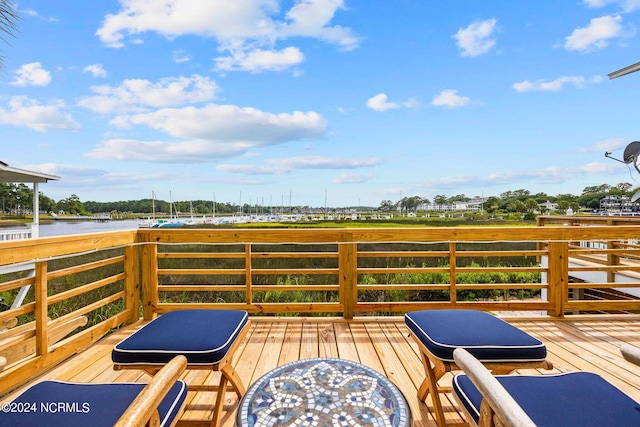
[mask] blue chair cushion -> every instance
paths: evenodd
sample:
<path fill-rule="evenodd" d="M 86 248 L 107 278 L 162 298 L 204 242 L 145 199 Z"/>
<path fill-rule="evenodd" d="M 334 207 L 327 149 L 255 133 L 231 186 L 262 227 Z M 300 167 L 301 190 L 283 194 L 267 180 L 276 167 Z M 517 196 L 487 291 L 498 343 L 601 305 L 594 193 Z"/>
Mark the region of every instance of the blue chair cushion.
<path fill-rule="evenodd" d="M 495 376 L 502 385 L 522 408 L 537 426 L 554 427 L 578 426 L 582 427 L 597 426 L 640 426 L 640 404 L 598 375 L 586 372 L 574 372 L 555 375 L 519 376 Z M 466 375 L 455 375 L 453 382 L 453 391 L 478 423 L 479 417 L 479 410 L 482 398 L 481 394 Z"/>
<path fill-rule="evenodd" d="M 177 355 L 184 355 L 190 365 L 212 365 L 220 362 L 225 356 L 242 330 L 248 324 L 248 315 L 246 311 L 238 310 L 180 310 L 166 313 L 158 317 L 116 345 L 112 352 L 112 359 L 115 364 L 164 365 Z"/>
<path fill-rule="evenodd" d="M 74 383 L 55 381 L 45 381 L 32 386 L 11 402 L 4 404 L 0 413 L 0 426 L 32 426 L 67 427 L 71 426 L 112 427 L 146 385 L 142 383 L 120 383 L 102 384 Z M 170 426 L 179 413 L 187 394 L 187 385 L 179 379 L 170 390 L 158 408 L 161 426 Z"/>
<path fill-rule="evenodd" d="M 529 362 L 545 360 L 547 354 L 545 345 L 539 340 L 504 321 L 486 312 L 474 310 L 423 310 L 405 314 L 405 321 L 407 326 L 432 355 L 441 360 L 448 362 L 453 362 L 453 351 L 459 347 L 463 347 L 482 362 Z"/>

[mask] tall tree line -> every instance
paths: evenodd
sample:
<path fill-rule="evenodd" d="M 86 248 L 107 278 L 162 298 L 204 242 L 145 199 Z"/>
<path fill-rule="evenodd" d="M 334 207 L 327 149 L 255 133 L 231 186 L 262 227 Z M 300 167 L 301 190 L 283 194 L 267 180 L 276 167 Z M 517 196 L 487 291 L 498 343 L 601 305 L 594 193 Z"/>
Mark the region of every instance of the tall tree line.
<path fill-rule="evenodd" d="M 4 214 L 21 214 L 30 213 L 33 207 L 33 189 L 24 184 L 0 183 L 0 211 Z M 40 210 L 47 212 L 58 210 L 58 204 L 52 199 L 39 192 L 39 202 Z"/>
<path fill-rule="evenodd" d="M 216 214 L 227 215 L 241 212 L 246 214 L 278 212 L 278 207 L 268 207 L 255 204 L 245 204 L 241 206 L 229 202 L 223 203 L 201 200 L 172 202 L 162 200 L 146 199 L 110 202 L 82 201 L 74 194 L 57 202 L 40 192 L 39 203 L 42 212 L 64 212 L 78 215 L 104 213 L 135 213 L 150 215 L 154 212 L 160 214 L 176 213 L 189 214 L 196 216 Z M 580 195 L 564 194 L 552 196 L 542 192 L 533 194 L 529 190 L 522 189 L 507 191 L 499 195 L 485 198 L 483 205 L 484 210 L 489 213 L 510 212 L 529 213 L 540 210 L 540 205 L 548 201 L 558 205 L 558 210 L 564 211 L 571 207 L 576 212 L 580 209 L 596 210 L 600 208 L 600 201 L 607 196 L 631 196 L 635 192 L 630 183 L 621 183 L 613 186 L 608 184 L 585 187 Z M 0 183 L 0 212 L 4 214 L 21 214 L 30 213 L 33 203 L 33 190 L 24 184 L 10 184 Z M 428 199 L 417 196 L 403 197 L 399 201 L 383 200 L 377 210 L 382 211 L 395 211 L 410 212 L 415 211 L 425 204 L 431 203 Z M 457 201 L 468 201 L 473 199 L 462 194 L 452 196 L 436 195 L 432 202 L 436 204 L 452 204 Z M 293 207 L 294 211 L 299 212 L 302 207 Z"/>
<path fill-rule="evenodd" d="M 571 207 L 576 212 L 582 208 L 592 210 L 599 210 L 601 200 L 607 196 L 624 196 L 631 197 L 635 191 L 630 183 L 620 183 L 614 186 L 607 184 L 585 187 L 580 195 L 567 194 L 549 195 L 543 192 L 533 194 L 529 190 L 521 189 L 505 192 L 497 196 L 491 196 L 484 199 L 484 210 L 490 213 L 501 212 L 532 212 L 540 209 L 540 205 L 546 202 L 557 203 L 559 210 L 566 210 Z M 390 200 L 383 200 L 378 209 L 382 211 L 398 210 L 403 211 L 415 211 L 425 204 L 431 204 L 430 200 L 419 196 L 405 197 L 394 203 Z M 473 199 L 463 194 L 448 196 L 440 194 L 433 197 L 433 203 L 437 205 L 448 205 L 458 202 L 466 202 Z"/>

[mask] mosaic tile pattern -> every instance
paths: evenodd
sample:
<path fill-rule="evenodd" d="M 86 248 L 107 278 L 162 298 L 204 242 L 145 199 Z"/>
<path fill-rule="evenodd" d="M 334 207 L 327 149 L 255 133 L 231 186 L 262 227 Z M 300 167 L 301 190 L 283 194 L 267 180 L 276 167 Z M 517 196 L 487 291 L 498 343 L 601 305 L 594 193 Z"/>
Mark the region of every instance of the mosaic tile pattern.
<path fill-rule="evenodd" d="M 353 427 L 408 427 L 411 423 L 411 416 L 406 401 L 401 393 L 393 383 L 377 372 L 363 365 L 345 360 L 329 358 L 318 358 L 301 360 L 284 365 L 266 374 L 251 386 L 241 401 L 237 416 L 237 426 L 253 427 L 281 426 L 312 427 L 332 427 L 336 426 Z"/>

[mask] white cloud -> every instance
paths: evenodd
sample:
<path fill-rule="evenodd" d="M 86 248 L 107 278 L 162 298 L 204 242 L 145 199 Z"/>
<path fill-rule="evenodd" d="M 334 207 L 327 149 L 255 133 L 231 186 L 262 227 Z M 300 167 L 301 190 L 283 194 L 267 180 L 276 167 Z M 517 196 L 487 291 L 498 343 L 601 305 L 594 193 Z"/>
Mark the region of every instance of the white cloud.
<path fill-rule="evenodd" d="M 194 35 L 228 41 L 264 37 L 276 31 L 276 23 L 270 19 L 269 15 L 279 12 L 277 3 L 272 0 L 234 0 L 234 7 L 229 7 L 227 3 L 207 0 L 159 0 L 150 2 L 146 0 L 121 0 L 121 9 L 117 13 L 106 15 L 101 26 L 95 33 L 103 43 L 110 47 L 122 47 L 127 38 L 147 32 L 155 32 L 168 38 L 173 38 L 183 35 Z"/>
<path fill-rule="evenodd" d="M 607 46 L 612 39 L 628 36 L 623 29 L 622 24 L 622 18 L 619 14 L 614 16 L 604 16 L 597 18 L 591 19 L 589 25 L 585 27 L 575 29 L 570 35 L 566 37 L 564 46 L 566 50 L 573 50 L 583 52 L 587 52 L 596 49 L 601 49 Z"/>
<path fill-rule="evenodd" d="M 216 59 L 221 69 L 234 70 L 255 70 L 255 66 L 265 69 L 281 69 L 288 64 L 296 64 L 303 59 L 302 53 L 290 50 L 274 48 L 278 42 L 286 39 L 304 37 L 317 39 L 335 45 L 344 50 L 356 49 L 360 41 L 350 28 L 330 24 L 338 11 L 344 9 L 344 0 L 297 0 L 290 9 L 283 12 L 277 0 L 234 0 L 232 8 L 227 2 L 215 2 L 208 0 L 120 0 L 121 8 L 117 13 L 106 15 L 96 34 L 105 45 L 117 48 L 146 32 L 155 32 L 169 39 L 185 35 L 193 35 L 215 39 L 219 44 L 219 51 L 231 53 Z"/>
<path fill-rule="evenodd" d="M 19 14 L 22 15 L 26 16 L 39 18 L 44 21 L 47 22 L 58 22 L 58 19 L 54 17 L 50 17 L 46 18 L 41 16 L 40 15 L 36 10 L 28 8 L 24 9 L 19 10 Z"/>
<path fill-rule="evenodd" d="M 366 103 L 367 107 L 377 111 L 385 111 L 391 109 L 395 109 L 400 107 L 400 105 L 392 102 L 388 102 L 388 98 L 386 94 L 382 93 L 374 96 L 368 99 Z"/>
<path fill-rule="evenodd" d="M 617 149 L 621 148 L 627 144 L 624 140 L 617 138 L 611 138 L 606 140 L 600 141 L 596 143 L 591 146 L 582 148 L 578 151 L 583 152 L 611 152 Z"/>
<path fill-rule="evenodd" d="M 458 90 L 443 90 L 442 92 L 434 97 L 431 104 L 435 106 L 439 106 L 451 108 L 456 108 L 461 107 L 467 105 L 470 101 L 470 97 L 461 96 L 457 94 Z"/>
<path fill-rule="evenodd" d="M 167 107 L 209 101 L 213 99 L 218 88 L 215 82 L 208 77 L 196 75 L 190 77 L 164 78 L 155 83 L 144 79 L 128 79 L 115 86 L 106 85 L 94 86 L 90 88 L 95 95 L 83 98 L 79 101 L 79 105 L 90 110 L 101 113 L 108 113 L 143 110 L 147 107 Z"/>
<path fill-rule="evenodd" d="M 176 137 L 188 139 L 206 139 L 223 142 L 230 141 L 245 142 L 251 145 L 269 145 L 287 141 L 318 138 L 323 136 L 326 129 L 326 121 L 316 112 L 299 112 L 274 114 L 265 112 L 254 108 L 243 108 L 231 105 L 223 105 L 209 104 L 201 108 L 187 107 L 181 109 L 171 108 L 162 109 L 149 113 L 137 114 L 125 117 L 120 117 L 118 123 L 122 125 L 143 125 L 153 129 L 160 130 Z"/>
<path fill-rule="evenodd" d="M 110 124 L 119 127 L 144 126 L 170 135 L 171 140 L 143 141 L 124 139 L 114 139 L 106 141 L 88 154 L 92 157 L 150 161 L 155 162 L 199 162 L 240 155 L 255 147 L 275 145 L 287 142 L 322 138 L 326 132 L 327 124 L 321 116 L 314 112 L 299 112 L 274 114 L 268 113 L 252 108 L 242 108 L 230 105 L 220 105 L 210 104 L 200 108 L 192 107 L 159 109 L 155 112 L 116 117 Z"/>
<path fill-rule="evenodd" d="M 400 197 L 402 197 L 402 195 L 406 190 L 406 188 L 388 188 L 387 189 L 383 189 L 379 192 L 384 196 L 389 197 L 395 196 Z"/>
<path fill-rule="evenodd" d="M 414 108 L 418 106 L 418 102 L 414 99 L 410 99 L 406 101 L 400 103 L 394 102 L 389 102 L 386 94 L 380 93 L 368 99 L 366 103 L 367 107 L 376 111 L 382 112 L 387 110 L 401 108 L 401 107 L 408 108 Z"/>
<path fill-rule="evenodd" d="M 14 80 L 10 83 L 15 86 L 47 86 L 51 81 L 51 76 L 49 72 L 43 68 L 40 62 L 34 62 L 32 63 L 24 64 L 15 72 L 16 76 Z"/>
<path fill-rule="evenodd" d="M 84 66 L 83 72 L 87 72 L 89 73 L 95 77 L 105 78 L 107 77 L 107 73 L 103 66 L 100 64 L 92 64 L 85 67 Z"/>
<path fill-rule="evenodd" d="M 558 184 L 570 181 L 580 177 L 586 177 L 594 175 L 598 175 L 609 176 L 620 171 L 620 166 L 614 162 L 608 163 L 591 163 L 569 167 L 561 167 L 555 166 L 539 169 L 526 170 L 515 172 L 508 172 L 492 173 L 485 176 L 464 176 L 446 177 L 428 180 L 418 184 L 422 188 L 436 189 L 441 192 L 447 189 L 455 189 L 465 186 L 485 187 L 501 185 L 518 185 L 524 182 L 528 182 L 532 184 Z"/>
<path fill-rule="evenodd" d="M 357 173 L 345 172 L 334 178 L 330 181 L 335 184 L 356 184 L 363 183 L 367 182 L 373 178 L 373 175 L 369 174 L 361 174 Z"/>
<path fill-rule="evenodd" d="M 598 174 L 607 174 L 615 172 L 617 168 L 616 165 L 601 163 L 588 163 L 588 164 L 569 167 L 558 167 L 554 166 L 545 168 L 511 173 L 495 173 L 489 175 L 483 179 L 488 185 L 495 184 L 507 184 L 526 181 L 537 183 L 545 183 L 549 184 L 562 183 L 576 178 L 577 177 Z"/>
<path fill-rule="evenodd" d="M 65 196 L 72 193 L 78 194 L 78 189 L 87 189 L 93 194 L 98 189 L 112 192 L 114 197 L 120 197 L 122 191 L 133 189 L 137 193 L 151 181 L 163 181 L 172 182 L 185 181 L 193 182 L 193 177 L 187 178 L 186 175 L 177 170 L 165 170 L 150 172 L 139 172 L 135 170 L 123 172 L 116 172 L 97 167 L 75 164 L 44 163 L 36 165 L 27 165 L 25 169 L 56 175 L 62 178 L 56 185 L 58 192 L 62 190 Z"/>
<path fill-rule="evenodd" d="M 189 140 L 167 141 L 163 140 L 151 141 L 145 141 L 130 139 L 111 139 L 102 142 L 99 146 L 85 155 L 92 158 L 152 162 L 181 163 L 196 163 L 239 155 L 245 152 L 251 147 L 247 144 L 232 142 L 224 144 L 214 143 L 204 140 Z"/>
<path fill-rule="evenodd" d="M 265 70 L 276 71 L 282 71 L 299 64 L 304 61 L 304 56 L 298 48 L 292 47 L 288 47 L 280 51 L 255 49 L 250 51 L 235 51 L 229 56 L 215 58 L 216 66 L 216 70 L 229 71 L 246 71 L 257 72 Z"/>
<path fill-rule="evenodd" d="M 217 169 L 232 173 L 252 175 L 277 175 L 290 173 L 295 170 L 306 169 L 352 169 L 376 166 L 383 161 L 378 158 L 354 158 L 350 159 L 335 157 L 312 156 L 306 157 L 298 157 L 270 159 L 259 165 L 245 164 L 223 164 L 218 166 Z"/>
<path fill-rule="evenodd" d="M 456 44 L 461 50 L 461 55 L 472 57 L 479 56 L 488 52 L 497 44 L 494 36 L 497 20 L 493 18 L 487 20 L 474 22 L 464 29 L 460 29 L 453 37 L 457 40 Z"/>
<path fill-rule="evenodd" d="M 183 50 L 175 50 L 172 55 L 173 61 L 173 62 L 178 63 L 182 63 L 187 62 L 191 60 L 191 57 Z"/>
<path fill-rule="evenodd" d="M 31 165 L 27 166 L 28 170 L 32 170 L 63 177 L 66 176 L 77 176 L 81 177 L 92 176 L 101 176 L 107 173 L 107 171 L 103 169 L 81 165 L 50 163 L 45 163 L 37 165 Z"/>
<path fill-rule="evenodd" d="M 603 80 L 601 76 L 594 76 L 589 79 L 581 76 L 562 76 L 550 81 L 538 80 L 534 82 L 531 82 L 527 80 L 513 84 L 512 88 L 519 92 L 542 91 L 559 91 L 564 85 L 569 84 L 574 86 L 577 88 L 581 88 L 585 86 L 589 83 L 599 83 Z"/>
<path fill-rule="evenodd" d="M 334 17 L 337 10 L 345 9 L 343 0 L 305 0 L 297 2 L 287 13 L 288 23 L 280 29 L 282 35 L 295 37 L 302 36 L 317 38 L 326 42 L 340 46 L 343 50 L 351 50 L 357 47 L 359 43 L 359 38 L 352 33 L 351 29 L 339 26 L 329 26 L 329 24 Z"/>
<path fill-rule="evenodd" d="M 622 8 L 624 12 L 630 12 L 636 10 L 640 8 L 640 0 L 584 0 L 584 2 L 588 7 L 593 8 L 600 8 L 605 6 L 609 4 L 617 4 Z"/>
<path fill-rule="evenodd" d="M 64 104 L 62 101 L 55 101 L 46 105 L 41 104 L 37 101 L 23 97 L 15 96 L 9 100 L 7 109 L 0 108 L 0 123 L 16 126 L 20 126 L 27 127 L 36 131 L 41 132 L 57 129 L 58 130 L 76 130 L 80 128 L 80 125 L 74 121 L 70 114 L 63 112 Z"/>
<path fill-rule="evenodd" d="M 20 10 L 20 13 L 26 16 L 37 17 L 40 15 L 35 10 L 27 8 L 24 9 Z"/>
<path fill-rule="evenodd" d="M 621 172 L 620 165 L 613 163 L 595 163 L 595 162 L 580 166 L 576 168 L 576 172 L 581 175 L 587 176 L 588 175 L 608 175 Z"/>

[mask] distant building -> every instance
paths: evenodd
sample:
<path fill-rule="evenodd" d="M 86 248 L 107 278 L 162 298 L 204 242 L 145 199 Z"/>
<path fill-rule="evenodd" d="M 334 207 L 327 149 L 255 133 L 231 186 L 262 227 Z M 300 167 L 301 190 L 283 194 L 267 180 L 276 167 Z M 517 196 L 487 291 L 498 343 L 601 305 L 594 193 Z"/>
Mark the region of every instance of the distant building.
<path fill-rule="evenodd" d="M 600 200 L 600 210 L 608 212 L 636 212 L 640 211 L 640 203 L 636 202 L 632 202 L 628 196 L 624 196 L 608 195 Z"/>
<path fill-rule="evenodd" d="M 456 201 L 450 204 L 437 204 L 433 203 L 429 204 L 424 204 L 419 207 L 420 210 L 443 212 L 477 212 L 482 211 L 484 202 L 487 200 L 481 197 L 476 197 L 467 201 Z"/>
<path fill-rule="evenodd" d="M 540 210 L 546 210 L 546 212 L 553 212 L 557 210 L 557 203 L 553 203 L 547 200 L 545 203 L 544 203 L 539 204 L 539 207 L 543 208 Z"/>

